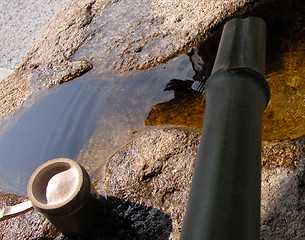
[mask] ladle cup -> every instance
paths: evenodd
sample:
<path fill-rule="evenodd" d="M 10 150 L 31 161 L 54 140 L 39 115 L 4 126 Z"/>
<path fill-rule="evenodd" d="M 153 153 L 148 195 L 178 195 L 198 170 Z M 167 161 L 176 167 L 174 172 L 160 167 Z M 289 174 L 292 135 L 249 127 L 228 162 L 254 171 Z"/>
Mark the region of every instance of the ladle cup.
<path fill-rule="evenodd" d="M 46 162 L 36 169 L 30 178 L 27 187 L 27 194 L 34 208 L 48 218 L 51 223 L 61 232 L 65 235 L 78 235 L 85 234 L 95 226 L 100 216 L 98 204 L 98 195 L 95 190 L 86 171 L 83 167 L 72 160 L 65 158 L 58 158 Z"/>

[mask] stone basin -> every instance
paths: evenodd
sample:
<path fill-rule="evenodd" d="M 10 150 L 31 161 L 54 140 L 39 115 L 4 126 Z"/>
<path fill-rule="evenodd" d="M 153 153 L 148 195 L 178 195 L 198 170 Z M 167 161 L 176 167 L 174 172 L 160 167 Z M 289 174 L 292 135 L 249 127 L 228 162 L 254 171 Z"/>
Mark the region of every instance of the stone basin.
<path fill-rule="evenodd" d="M 13 117 L 8 115 L 22 106 L 28 108 L 33 105 L 30 97 L 48 87 L 71 80 L 78 76 L 88 76 L 93 70 L 103 73 L 114 69 L 121 76 L 131 76 L 154 66 L 160 66 L 180 54 L 189 52 L 191 48 L 196 47 L 207 63 L 212 65 L 218 43 L 217 38 L 224 22 L 232 17 L 254 15 L 262 17 L 268 24 L 267 78 L 271 86 L 271 103 L 267 108 L 264 120 L 264 138 L 262 154 L 262 208 L 261 239 L 302 239 L 304 232 L 302 223 L 304 219 L 304 149 L 303 106 L 304 36 L 304 1 L 290 1 L 283 3 L 279 1 L 182 1 L 146 1 L 143 9 L 139 4 L 130 9 L 131 1 L 84 1 L 71 1 L 70 5 L 60 10 L 49 24 L 26 57 L 9 77 L 1 81 L 0 115 L 9 122 Z M 173 101 L 184 106 L 187 101 L 179 94 L 175 101 L 163 100 L 150 107 L 152 114 L 141 122 L 153 127 L 142 132 L 137 128 L 129 127 L 129 135 L 136 133 L 134 141 L 123 148 L 131 139 L 117 146 L 117 152 L 102 166 L 95 165 L 88 173 L 95 175 L 95 183 L 98 187 L 100 195 L 104 196 L 104 204 L 109 204 L 108 215 L 116 223 L 107 229 L 100 227 L 91 235 L 91 239 L 97 239 L 101 236 L 109 236 L 121 239 L 169 239 L 179 239 L 184 210 L 184 204 L 187 199 L 189 183 L 196 152 L 198 132 L 188 129 L 164 129 L 164 124 L 173 122 L 168 110 Z M 34 211 L 10 221 L 0 224 L 5 239 L 45 237 L 56 238 L 59 234 L 42 218 L 38 217 Z M 101 160 L 103 155 L 103 133 L 96 129 L 75 159 L 90 168 L 92 160 Z M 1 204 L 10 204 L 24 200 L 22 197 L 2 194 Z M 149 151 L 144 141 L 145 137 L 159 146 L 160 152 Z M 165 164 L 179 161 L 180 154 L 189 159 L 185 168 L 180 164 Z M 186 141 L 168 145 L 173 148 L 165 149 L 162 141 L 174 143 L 183 135 Z M 137 116 L 135 108 L 135 115 L 125 112 L 120 117 L 128 122 L 130 116 Z M 136 153 L 135 157 L 128 162 L 122 160 Z M 124 21 L 124 16 L 132 16 L 132 22 Z M 167 111 L 163 118 L 155 118 L 163 111 Z M 14 222 L 22 227 L 16 233 Z M 146 152 L 152 154 L 150 159 L 143 157 Z M 113 29 L 112 25 L 121 26 L 118 32 Z M 132 30 L 126 37 L 123 33 L 126 29 Z M 286 99 L 280 107 L 277 103 L 282 99 Z M 179 176 L 185 177 L 183 182 L 179 182 Z M 118 133 L 114 142 L 121 138 Z M 141 187 L 132 188 L 131 183 Z M 99 118 L 98 122 L 103 122 L 104 118 Z M 195 102 L 202 102 L 199 97 Z M 147 219 L 152 220 L 145 225 Z M 131 9 L 129 13 L 123 10 Z M 155 198 L 151 193 L 157 193 Z M 118 21 L 107 21 L 113 19 Z"/>

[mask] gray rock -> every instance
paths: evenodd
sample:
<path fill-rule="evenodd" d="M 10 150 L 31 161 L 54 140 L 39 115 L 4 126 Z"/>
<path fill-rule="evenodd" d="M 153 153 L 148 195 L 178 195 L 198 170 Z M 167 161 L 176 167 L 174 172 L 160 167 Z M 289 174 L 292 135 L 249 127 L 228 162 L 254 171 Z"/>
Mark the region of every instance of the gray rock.
<path fill-rule="evenodd" d="M 121 199 L 157 209 L 169 215 L 172 221 L 172 231 L 169 239 L 179 239 L 181 229 L 193 172 L 195 160 L 199 144 L 200 137 L 200 133 L 188 130 L 180 129 L 161 129 L 148 132 L 137 139 L 121 150 L 110 159 L 105 169 L 105 175 L 99 187 L 99 192 Z"/>
<path fill-rule="evenodd" d="M 192 130 L 177 128 L 166 128 L 164 129 L 157 129 L 144 134 L 117 152 L 109 161 L 101 173 L 96 188 L 102 197 L 100 207 L 104 212 L 101 221 L 93 232 L 78 239 L 179 239 L 189 191 L 201 133 Z M 304 138 L 286 143 L 286 145 L 279 142 L 277 148 L 282 158 L 289 157 L 291 153 L 289 149 L 293 149 L 295 153 L 294 157 L 299 162 L 298 167 L 290 168 L 280 166 L 264 165 L 262 172 L 262 200 L 261 239 L 303 239 L 305 234 L 302 222 L 304 221 L 304 193 Z M 3 230 L 3 239 L 8 239 L 12 236 L 22 239 L 33 235 L 41 237 L 49 236 L 54 237 L 59 235 L 42 216 L 33 211 L 14 219 L 0 224 Z M 10 205 L 24 200 L 13 195 L 2 195 L 0 203 Z M 267 141 L 263 146 L 263 157 L 270 149 L 270 145 Z M 56 239 L 74 239 L 74 238 L 61 236 Z M 17 222 L 19 227 L 17 232 L 14 227 Z M 262 161 L 267 161 L 264 156 Z"/>
<path fill-rule="evenodd" d="M 65 4 L 68 0 L 37 1 L 35 0 L 21 1 L 23 0 L 15 1 L 10 1 L 2 0 L 0 7 L 0 43 L 1 47 L 0 52 L 0 68 L 15 69 L 15 68 L 30 49 L 44 27 L 59 8 Z"/>
<path fill-rule="evenodd" d="M 0 239 L 4 240 L 19 239 L 33 239 L 41 237 L 46 237 L 53 238 L 57 236 L 58 234 L 55 228 L 47 221 L 45 217 L 39 214 L 36 211 L 32 210 L 26 214 L 4 221 L 0 222 L 0 227 L 1 231 L 0 234 Z M 4 194 L 0 192 L 0 209 L 6 206 L 11 206 L 25 201 L 25 198 L 21 197 L 11 194 Z"/>
<path fill-rule="evenodd" d="M 4 68 L 0 68 L 0 81 L 4 78 L 8 76 L 8 75 L 12 73 L 12 70 Z"/>
<path fill-rule="evenodd" d="M 147 0 L 140 2 L 129 0 L 120 1 L 82 0 L 73 0 L 58 11 L 39 36 L 28 53 L 9 77 L 0 82 L 0 89 L 2 93 L 0 100 L 0 116 L 5 117 L 11 112 L 20 107 L 27 98 L 38 90 L 34 87 L 30 87 L 30 83 L 35 86 L 35 82 L 30 80 L 38 80 L 46 86 L 51 86 L 55 83 L 61 83 L 72 79 L 88 71 L 91 66 L 88 61 L 100 64 L 101 71 L 108 71 L 113 68 L 122 71 L 134 69 L 146 69 L 169 60 L 178 54 L 187 52 L 192 46 L 205 39 L 211 34 L 210 29 L 235 13 L 237 9 L 247 5 L 248 0 L 216 1 L 204 2 L 206 1 L 189 0 L 182 3 L 178 0 L 166 1 L 155 0 L 151 2 Z M 82 58 L 86 58 L 86 67 L 78 62 Z M 76 75 L 72 74 L 67 71 L 72 65 Z M 50 81 L 49 74 L 55 77 L 55 82 Z M 67 69 L 64 65 L 70 65 Z M 86 45 L 82 46 L 85 41 Z"/>
<path fill-rule="evenodd" d="M 182 129 L 158 129 L 145 134 L 131 143 L 121 150 L 110 159 L 105 169 L 103 180 L 99 187 L 99 191 L 105 194 L 159 209 L 171 217 L 173 229 L 169 239 L 179 239 L 194 167 L 200 136 L 198 132 Z M 279 142 L 275 143 L 263 142 L 262 161 L 266 163 L 262 170 L 262 176 L 261 239 L 303 239 L 305 234 L 302 222 L 305 216 L 304 199 L 305 190 L 304 185 L 304 158 L 305 154 L 304 139 L 298 139 L 293 141 Z M 293 159 L 298 162 L 297 167 L 288 167 L 279 160 L 276 166 L 272 165 L 276 157 L 280 159 Z M 276 148 L 273 157 L 269 152 Z"/>
<path fill-rule="evenodd" d="M 132 69 L 145 69 L 167 61 L 178 54 L 187 52 L 190 48 L 207 39 L 213 30 L 219 28 L 225 19 L 250 13 L 265 16 L 275 33 L 272 40 L 281 39 L 282 32 L 291 27 L 294 31 L 296 40 L 300 40 L 299 25 L 305 21 L 300 14 L 297 22 L 293 22 L 293 26 L 287 24 L 296 17 L 292 14 L 302 7 L 301 1 L 283 3 L 286 7 L 274 8 L 279 1 L 198 1 L 194 0 L 182 1 L 175 0 L 169 1 L 156 0 L 142 3 L 130 0 L 114 1 L 73 0 L 56 14 L 39 37 L 30 51 L 11 75 L 0 82 L 1 95 L 0 100 L 0 116 L 4 117 L 20 107 L 29 97 L 43 86 L 49 87 L 70 80 L 86 72 L 93 66 L 98 66 L 101 71 L 108 71 L 113 68 L 125 74 L 133 74 Z M 104 171 L 100 172 L 97 189 L 105 197 L 101 201 L 101 207 L 105 208 L 105 221 L 90 235 L 92 239 L 179 239 L 180 232 L 200 135 L 197 131 L 183 129 L 158 129 L 143 135 L 115 154 L 109 161 Z M 304 139 L 273 142 L 264 142 L 263 150 L 262 207 L 262 228 L 261 239 L 304 239 L 303 223 L 304 219 Z M 1 223 L 3 238 L 27 239 L 35 237 L 57 237 L 58 235 L 43 218 L 32 212 L 11 222 Z M 24 199 L 11 195 L 0 199 L 1 205 L 12 203 L 5 200 L 16 199 L 21 202 Z M 278 40 L 274 46 L 271 40 L 271 47 L 276 50 L 282 42 Z M 286 17 L 283 9 L 290 9 Z M 206 55 L 212 54 L 210 49 L 206 49 Z M 281 53 L 277 57 L 281 59 Z M 17 225 L 21 227 L 16 230 Z"/>

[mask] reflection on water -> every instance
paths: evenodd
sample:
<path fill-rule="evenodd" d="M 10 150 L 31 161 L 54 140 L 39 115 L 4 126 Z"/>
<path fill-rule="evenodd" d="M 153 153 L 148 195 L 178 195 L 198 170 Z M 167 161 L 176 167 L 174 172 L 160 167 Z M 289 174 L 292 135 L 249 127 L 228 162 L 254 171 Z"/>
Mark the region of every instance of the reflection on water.
<path fill-rule="evenodd" d="M 202 127 L 204 112 L 204 98 L 201 91 L 195 90 L 192 87 L 195 81 L 187 80 L 183 80 L 173 79 L 166 85 L 165 91 L 174 91 L 174 98 L 166 102 L 163 102 L 153 106 L 145 122 L 146 125 L 154 125 L 154 126 L 170 124 L 173 125 L 180 125 L 199 129 Z M 202 89 L 202 87 L 199 88 Z"/>
<path fill-rule="evenodd" d="M 183 122 L 177 120 L 182 111 L 172 111 L 171 117 L 177 121 L 167 119 L 161 122 L 155 121 L 149 121 L 153 109 L 160 103 L 172 102 L 170 109 L 174 110 L 179 108 L 181 104 L 176 102 L 175 91 L 164 91 L 172 79 L 176 78 L 187 79 L 191 79 L 195 74 L 188 56 L 183 55 L 165 64 L 162 64 L 157 67 L 143 71 L 135 72 L 136 74 L 127 76 L 119 79 L 117 85 L 113 90 L 112 97 L 107 100 L 107 105 L 110 109 L 102 107 L 101 113 L 97 121 L 97 128 L 88 142 L 76 158 L 76 160 L 86 166 L 95 177 L 103 165 L 114 152 L 138 136 L 153 128 L 163 125 L 188 125 L 195 127 L 200 124 L 194 125 L 193 120 L 190 116 Z M 196 93 L 196 98 L 191 94 L 187 94 L 188 90 L 184 87 L 180 91 L 187 93 L 179 100 L 187 102 L 192 102 L 194 106 L 199 103 L 198 98 L 202 99 L 201 94 Z M 184 109 L 188 109 L 188 114 L 201 121 L 201 125 L 203 120 L 201 111 L 199 119 L 196 112 L 192 112 L 193 106 L 184 106 Z M 162 111 L 156 114 L 161 117 L 169 112 L 167 111 Z"/>
<path fill-rule="evenodd" d="M 73 158 L 80 150 L 90 137 L 95 128 L 95 121 L 100 107 L 97 101 L 96 102 L 98 90 L 102 85 L 101 82 L 93 85 L 89 82 L 75 81 L 57 88 L 51 89 L 48 95 L 28 110 L 22 114 L 15 126 L 10 129 L 1 136 L 0 141 L 0 150 L 1 154 L 0 159 L 0 177 L 1 189 L 8 189 L 12 192 L 25 190 L 24 183 L 29 176 L 39 165 L 48 160 L 59 157 Z"/>
<path fill-rule="evenodd" d="M 204 68 L 200 68 L 200 61 L 194 61 L 196 57 L 192 54 L 180 56 L 165 64 L 143 71 L 132 71 L 128 73 L 118 75 L 113 72 L 104 73 L 97 67 L 78 79 L 60 86 L 49 89 L 47 96 L 41 97 L 38 102 L 22 114 L 17 123 L 0 137 L 0 191 L 21 194 L 25 194 L 26 184 L 29 177 L 34 170 L 45 161 L 58 157 L 66 157 L 71 158 L 82 164 L 88 171 L 91 177 L 95 180 L 103 166 L 113 153 L 132 140 L 152 128 L 165 125 L 180 125 L 195 128 L 201 128 L 204 114 L 203 84 L 205 79 Z M 270 72 L 267 77 L 271 90 L 271 100 L 264 114 L 264 126 L 263 133 L 264 139 L 280 139 L 295 138 L 305 134 L 304 120 L 305 104 L 304 98 L 305 90 L 304 44 L 300 43 L 282 55 L 280 70 Z M 99 60 L 93 60 L 93 66 L 99 66 Z"/>
<path fill-rule="evenodd" d="M 4 132 L 0 137 L 0 191 L 21 194 L 25 194 L 26 184 L 29 177 L 34 170 L 45 161 L 58 157 L 65 157 L 72 158 L 83 165 L 94 180 L 108 159 L 113 153 L 132 140 L 150 129 L 165 125 L 181 125 L 194 128 L 202 128 L 204 105 L 203 92 L 205 78 L 209 72 L 205 66 L 212 66 L 219 39 L 199 48 L 201 54 L 209 61 L 203 62 L 196 49 L 188 55 L 182 55 L 165 64 L 143 71 L 130 71 L 118 74 L 112 70 L 111 54 L 116 54 L 114 44 L 125 44 L 132 42 L 132 47 L 126 46 L 126 49 L 132 49 L 137 53 L 145 53 L 140 41 L 132 41 L 135 36 L 140 35 L 138 31 L 149 31 L 151 24 L 158 24 L 158 21 L 141 21 L 137 23 L 144 27 L 126 36 L 120 32 L 125 32 L 129 25 L 122 24 L 120 16 L 127 15 L 130 19 L 134 19 L 133 15 L 127 11 L 123 1 L 118 3 L 118 14 L 107 15 L 96 25 L 103 25 L 102 31 L 94 37 L 94 41 L 88 41 L 86 46 L 75 54 L 75 59 L 82 57 L 87 58 L 92 63 L 94 68 L 89 72 L 78 79 L 60 86 L 49 89 L 47 96 L 41 96 L 39 101 L 20 116 L 17 123 L 7 130 L 0 124 L 0 132 Z M 275 47 L 274 51 L 267 51 L 267 66 L 268 72 L 267 79 L 271 89 L 271 100 L 264 114 L 263 138 L 268 140 L 297 138 L 305 134 L 304 114 L 305 110 L 305 69 L 304 62 L 305 56 L 304 29 L 299 29 L 298 34 L 298 41 L 287 41 L 282 47 L 281 52 L 277 46 L 281 46 L 281 41 L 274 44 L 275 40 L 283 35 L 290 39 L 291 35 L 283 34 L 280 26 L 280 35 L 271 38 L 271 42 Z M 298 31 L 293 30 L 292 35 Z M 142 1 L 139 5 L 143 6 Z"/>
<path fill-rule="evenodd" d="M 51 158 L 66 157 L 71 158 L 84 165 L 93 179 L 110 156 L 117 150 L 139 135 L 154 127 L 144 124 L 147 117 L 152 108 L 160 103 L 172 100 L 175 106 L 176 98 L 173 91 L 163 91 L 173 78 L 192 79 L 195 73 L 187 55 L 183 55 L 167 63 L 145 71 L 135 71 L 123 77 L 112 73 L 101 73 L 95 68 L 80 78 L 60 86 L 49 89 L 47 96 L 41 97 L 39 101 L 21 115 L 17 123 L 0 137 L 0 191 L 21 194 L 25 194 L 27 181 L 32 172 L 40 165 Z M 202 99 L 199 93 L 179 97 L 178 105 L 172 109 L 178 109 L 184 100 L 184 109 L 188 109 L 188 105 L 193 101 L 195 106 Z M 179 124 L 188 125 L 192 120 L 187 117 Z M 173 120 L 161 124 L 175 124 Z M 192 114 L 192 106 L 187 114 Z"/>

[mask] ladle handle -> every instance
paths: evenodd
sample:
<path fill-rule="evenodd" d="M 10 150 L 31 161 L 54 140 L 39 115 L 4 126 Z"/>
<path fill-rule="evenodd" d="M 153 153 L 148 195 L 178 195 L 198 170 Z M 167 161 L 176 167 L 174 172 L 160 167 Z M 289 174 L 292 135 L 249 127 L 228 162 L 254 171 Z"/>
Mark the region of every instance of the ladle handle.
<path fill-rule="evenodd" d="M 31 201 L 27 201 L 13 206 L 9 206 L 4 208 L 0 210 L 0 222 L 18 216 L 27 212 L 33 209 L 33 205 L 32 205 Z"/>

